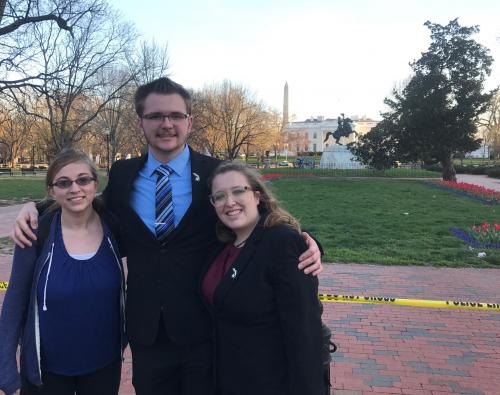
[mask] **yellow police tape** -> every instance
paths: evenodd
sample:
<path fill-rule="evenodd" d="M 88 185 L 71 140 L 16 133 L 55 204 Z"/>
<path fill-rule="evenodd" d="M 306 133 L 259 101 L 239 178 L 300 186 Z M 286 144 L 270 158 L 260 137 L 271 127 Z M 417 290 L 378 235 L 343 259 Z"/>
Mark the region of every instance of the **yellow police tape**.
<path fill-rule="evenodd" d="M 385 304 L 422 307 L 441 308 L 467 309 L 497 311 L 500 311 L 500 303 L 469 302 L 467 301 L 441 301 L 429 300 L 407 299 L 384 297 L 374 297 L 350 295 L 326 294 L 319 294 L 319 300 L 325 302 L 340 302 Z M 8 286 L 8 282 L 0 282 L 0 290 L 6 290 Z"/>
<path fill-rule="evenodd" d="M 469 302 L 467 301 L 441 301 L 429 300 L 407 299 L 384 297 L 374 297 L 350 295 L 326 294 L 319 294 L 319 300 L 326 302 L 336 302 L 367 303 L 386 304 L 408 306 L 439 308 L 470 309 L 479 310 L 500 311 L 500 303 Z"/>

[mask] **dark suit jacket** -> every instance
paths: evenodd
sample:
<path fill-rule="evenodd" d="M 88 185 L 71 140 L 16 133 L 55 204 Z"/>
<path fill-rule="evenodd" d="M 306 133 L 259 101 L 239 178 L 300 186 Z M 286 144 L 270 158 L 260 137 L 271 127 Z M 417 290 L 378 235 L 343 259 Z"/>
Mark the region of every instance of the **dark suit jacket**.
<path fill-rule="evenodd" d="M 109 182 L 104 194 L 107 207 L 116 215 L 120 222 L 122 247 L 127 258 L 128 275 L 127 282 L 126 320 L 128 337 L 131 342 L 149 345 L 155 341 L 161 316 L 169 338 L 178 345 L 196 344 L 209 340 L 212 332 L 210 317 L 199 297 L 198 288 L 198 281 L 202 267 L 206 264 L 207 256 L 219 245 L 215 236 L 215 212 L 208 199 L 209 192 L 206 180 L 220 161 L 197 153 L 191 150 L 192 192 L 192 203 L 179 225 L 167 238 L 163 244 L 159 243 L 130 205 L 130 196 L 133 185 L 138 173 L 144 165 L 146 157 L 137 158 L 115 162 L 110 171 Z"/>
<path fill-rule="evenodd" d="M 214 304 L 211 308 L 216 328 L 216 366 L 219 393 L 223 395 L 319 395 L 324 393 L 322 373 L 322 342 L 321 317 L 318 299 L 318 279 L 297 269 L 299 255 L 307 248 L 302 236 L 286 225 L 264 228 L 261 220 L 246 243 L 240 254 L 215 291 Z"/>

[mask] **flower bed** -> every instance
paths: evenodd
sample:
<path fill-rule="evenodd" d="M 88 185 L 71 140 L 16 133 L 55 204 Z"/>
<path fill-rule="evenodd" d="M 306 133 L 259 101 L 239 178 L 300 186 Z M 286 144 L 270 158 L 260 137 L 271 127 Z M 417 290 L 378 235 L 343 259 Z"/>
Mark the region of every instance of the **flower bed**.
<path fill-rule="evenodd" d="M 313 177 L 317 175 L 310 173 L 291 174 L 279 173 L 264 173 L 266 174 L 262 174 L 262 178 L 266 181 L 268 181 L 272 180 L 286 176 L 291 177 Z"/>
<path fill-rule="evenodd" d="M 443 190 L 452 192 L 458 195 L 466 197 L 480 202 L 486 204 L 495 205 L 500 204 L 500 192 L 487 188 L 473 184 L 466 183 L 460 182 L 455 182 L 438 180 L 434 180 L 427 184 L 433 186 Z"/>
<path fill-rule="evenodd" d="M 265 173 L 267 174 L 262 174 L 262 178 L 266 181 L 274 180 L 275 179 L 285 176 L 285 174 L 281 173 Z"/>
<path fill-rule="evenodd" d="M 474 225 L 463 230 L 461 229 L 452 227 L 449 229 L 452 234 L 473 247 L 480 248 L 500 248 L 500 224 L 484 222 L 482 225 Z"/>

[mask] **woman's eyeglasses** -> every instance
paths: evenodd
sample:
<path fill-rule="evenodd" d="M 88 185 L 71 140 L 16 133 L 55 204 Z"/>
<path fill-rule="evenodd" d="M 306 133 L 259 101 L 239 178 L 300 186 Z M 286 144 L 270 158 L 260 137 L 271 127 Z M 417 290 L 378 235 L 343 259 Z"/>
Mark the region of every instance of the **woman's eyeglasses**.
<path fill-rule="evenodd" d="M 228 191 L 219 191 L 209 196 L 211 202 L 215 207 L 219 207 L 225 205 L 230 195 L 234 199 L 241 199 L 246 192 L 252 190 L 250 186 L 243 186 L 241 187 L 236 187 Z"/>
<path fill-rule="evenodd" d="M 83 177 L 79 177 L 74 180 L 67 179 L 65 178 L 59 179 L 48 186 L 53 187 L 57 187 L 61 189 L 67 189 L 71 187 L 73 183 L 75 183 L 80 186 L 84 186 L 88 185 L 92 182 L 95 181 L 95 178 L 88 176 L 81 176 Z"/>

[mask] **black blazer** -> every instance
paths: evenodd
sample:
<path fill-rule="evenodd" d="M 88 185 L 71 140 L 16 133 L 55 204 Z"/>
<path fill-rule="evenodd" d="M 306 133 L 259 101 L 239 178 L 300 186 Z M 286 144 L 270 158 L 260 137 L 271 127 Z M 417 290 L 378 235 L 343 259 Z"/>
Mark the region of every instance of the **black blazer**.
<path fill-rule="evenodd" d="M 192 202 L 184 217 L 176 228 L 167 238 L 163 244 L 159 243 L 130 205 L 130 196 L 133 185 L 138 173 L 144 165 L 146 157 L 135 158 L 116 162 L 112 165 L 108 184 L 103 194 L 108 208 L 116 215 L 120 222 L 123 253 L 127 256 L 128 277 L 127 282 L 126 321 L 128 338 L 132 342 L 149 345 L 155 341 L 161 316 L 169 338 L 178 345 L 196 344 L 209 340 L 212 332 L 210 317 L 199 297 L 198 282 L 201 270 L 206 263 L 207 256 L 219 245 L 215 236 L 215 212 L 208 199 L 209 192 L 206 180 L 220 161 L 191 151 L 192 193 Z"/>
<path fill-rule="evenodd" d="M 210 307 L 216 326 L 216 365 L 218 393 L 222 395 L 320 395 L 324 393 L 323 383 L 321 314 L 318 299 L 318 279 L 297 269 L 299 255 L 308 248 L 301 236 L 285 224 L 265 229 L 261 220 L 247 241 L 240 254 L 215 291 L 214 296 L 214 305 Z"/>

